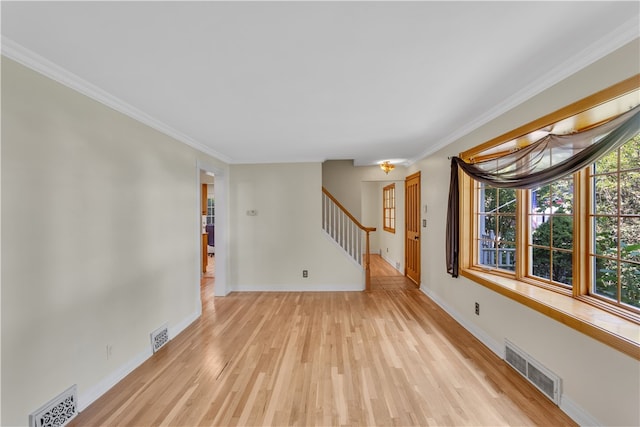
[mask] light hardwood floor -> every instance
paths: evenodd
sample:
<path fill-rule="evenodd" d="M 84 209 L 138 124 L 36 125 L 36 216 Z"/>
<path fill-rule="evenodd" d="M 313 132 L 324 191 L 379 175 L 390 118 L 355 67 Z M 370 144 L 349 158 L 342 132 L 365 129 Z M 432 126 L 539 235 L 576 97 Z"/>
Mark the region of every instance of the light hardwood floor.
<path fill-rule="evenodd" d="M 417 289 L 417 285 L 393 267 L 379 255 L 373 253 L 370 257 L 371 279 L 371 290 L 386 290 Z"/>
<path fill-rule="evenodd" d="M 417 289 L 379 289 L 373 292 L 233 293 L 224 298 L 212 297 L 213 273 L 202 279 L 203 316 L 78 416 L 71 426 L 221 426 L 233 425 L 302 426 L 419 426 L 575 425 L 566 415 L 480 343 Z"/>

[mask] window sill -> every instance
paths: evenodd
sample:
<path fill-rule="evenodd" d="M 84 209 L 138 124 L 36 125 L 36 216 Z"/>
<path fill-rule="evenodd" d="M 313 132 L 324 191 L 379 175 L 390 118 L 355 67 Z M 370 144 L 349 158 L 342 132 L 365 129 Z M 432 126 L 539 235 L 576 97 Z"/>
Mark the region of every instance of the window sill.
<path fill-rule="evenodd" d="M 624 353 L 640 361 L 640 326 L 632 321 L 620 317 L 575 298 L 509 278 L 475 270 L 463 269 L 459 274 L 507 297 L 519 302 L 535 310 Z"/>

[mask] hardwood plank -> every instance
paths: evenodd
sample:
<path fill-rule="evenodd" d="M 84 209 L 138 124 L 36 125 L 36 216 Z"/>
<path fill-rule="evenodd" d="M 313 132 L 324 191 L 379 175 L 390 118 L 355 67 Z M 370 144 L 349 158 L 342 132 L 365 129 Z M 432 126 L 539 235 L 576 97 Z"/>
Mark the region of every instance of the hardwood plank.
<path fill-rule="evenodd" d="M 391 265 L 386 261 L 378 254 L 370 254 L 370 263 L 371 273 L 372 277 L 381 277 L 379 276 L 388 277 L 403 277 L 403 275 Z"/>
<path fill-rule="evenodd" d="M 371 278 L 370 291 L 401 289 L 417 289 L 417 285 L 412 281 L 406 277 L 392 266 L 379 255 L 375 254 L 370 255 Z"/>
<path fill-rule="evenodd" d="M 466 331 L 417 289 L 380 290 L 376 292 L 234 293 L 222 298 L 211 296 L 213 278 L 204 278 L 202 317 L 73 420 L 70 426 L 123 426 L 290 425 L 294 426 L 365 425 L 576 425 L 563 412 Z"/>

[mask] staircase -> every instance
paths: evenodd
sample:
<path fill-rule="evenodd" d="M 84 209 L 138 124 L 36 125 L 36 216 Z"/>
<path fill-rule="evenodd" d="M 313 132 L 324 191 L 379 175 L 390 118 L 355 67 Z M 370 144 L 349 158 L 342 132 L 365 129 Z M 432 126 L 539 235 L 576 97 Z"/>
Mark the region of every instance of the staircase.
<path fill-rule="evenodd" d="M 355 261 L 364 268 L 365 274 L 365 290 L 369 291 L 371 287 L 370 257 L 369 246 L 369 233 L 377 230 L 373 227 L 365 227 L 332 196 L 327 189 L 322 187 L 322 207 L 323 211 L 322 218 L 322 222 L 323 230 Z"/>

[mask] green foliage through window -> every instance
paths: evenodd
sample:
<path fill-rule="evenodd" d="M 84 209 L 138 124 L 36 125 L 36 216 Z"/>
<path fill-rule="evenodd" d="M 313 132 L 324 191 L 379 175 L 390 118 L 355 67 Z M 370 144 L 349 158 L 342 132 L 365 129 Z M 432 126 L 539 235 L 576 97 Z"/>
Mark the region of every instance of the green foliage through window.
<path fill-rule="evenodd" d="M 551 184 L 530 191 L 531 211 L 529 215 L 531 254 L 531 274 L 538 277 L 560 283 L 566 286 L 571 286 L 573 282 L 573 258 L 572 260 L 574 233 L 573 206 L 573 178 L 556 181 Z"/>
<path fill-rule="evenodd" d="M 640 308 L 640 134 L 636 136 L 617 150 L 612 152 L 594 164 L 592 173 L 593 209 L 592 219 L 593 227 L 593 255 L 594 277 L 592 290 L 594 294 L 622 304 Z"/>
<path fill-rule="evenodd" d="M 515 271 L 516 259 L 516 248 L 515 244 L 516 234 L 516 191 L 512 189 L 498 189 L 481 184 L 478 189 L 479 201 L 479 214 L 478 219 L 480 234 L 478 243 L 480 255 L 479 263 L 488 267 L 504 269 L 510 271 Z"/>
<path fill-rule="evenodd" d="M 590 235 L 592 239 L 590 258 L 592 276 L 590 294 L 619 305 L 640 309 L 640 134 L 597 162 L 590 169 Z M 526 274 L 541 281 L 571 289 L 574 284 L 574 251 L 576 239 L 573 222 L 585 216 L 574 217 L 575 209 L 574 178 L 569 177 L 535 189 L 521 191 L 529 200 L 527 216 L 528 237 L 527 248 L 529 270 Z M 480 266 L 515 272 L 516 268 L 517 223 L 516 208 L 518 199 L 516 190 L 495 188 L 476 182 L 477 208 L 476 212 L 478 261 Z"/>

